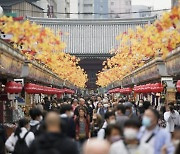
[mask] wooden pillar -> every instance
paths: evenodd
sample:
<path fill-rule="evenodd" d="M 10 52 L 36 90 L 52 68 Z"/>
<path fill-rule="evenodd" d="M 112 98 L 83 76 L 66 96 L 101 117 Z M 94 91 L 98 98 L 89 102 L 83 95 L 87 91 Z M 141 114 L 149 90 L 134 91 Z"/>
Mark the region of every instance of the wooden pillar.
<path fill-rule="evenodd" d="M 175 88 L 167 88 L 166 97 L 166 103 L 173 102 L 177 101 L 176 100 L 176 92 Z"/>

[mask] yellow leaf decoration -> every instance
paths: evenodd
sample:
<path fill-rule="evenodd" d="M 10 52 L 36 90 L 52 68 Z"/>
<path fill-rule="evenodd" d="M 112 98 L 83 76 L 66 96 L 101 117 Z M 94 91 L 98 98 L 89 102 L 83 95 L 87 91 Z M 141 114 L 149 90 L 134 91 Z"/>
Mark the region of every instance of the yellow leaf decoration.
<path fill-rule="evenodd" d="M 31 60 L 35 60 L 45 65 L 61 78 L 61 79 L 66 80 L 81 88 L 84 88 L 87 81 L 87 75 L 84 70 L 79 67 L 78 64 L 80 60 L 74 56 L 72 56 L 63 52 L 63 50 L 66 46 L 67 45 L 63 42 L 62 42 L 59 36 L 59 34 L 55 34 L 48 28 L 43 28 L 35 23 L 31 23 L 30 21 L 26 20 L 22 22 L 19 22 L 15 21 L 10 17 L 8 17 L 4 16 L 0 18 L 0 31 L 4 33 L 5 34 L 12 34 L 12 38 L 10 39 L 10 43 L 11 43 L 13 47 L 18 49 L 25 55 L 27 59 Z"/>
<path fill-rule="evenodd" d="M 103 63 L 104 68 L 101 72 L 97 74 L 97 85 L 104 87 L 107 86 L 113 82 L 120 80 L 122 80 L 125 76 L 129 74 L 134 70 L 144 65 L 145 60 L 149 60 L 161 55 L 164 60 L 167 56 L 180 42 L 180 6 L 178 5 L 171 10 L 171 12 L 167 12 L 163 14 L 163 16 L 152 24 L 144 26 L 144 28 L 137 26 L 135 30 L 129 29 L 128 31 L 121 34 L 116 37 L 119 42 L 119 46 L 117 50 L 112 49 L 110 52 L 112 53 L 114 50 L 115 56 L 111 57 L 113 58 L 105 60 Z"/>

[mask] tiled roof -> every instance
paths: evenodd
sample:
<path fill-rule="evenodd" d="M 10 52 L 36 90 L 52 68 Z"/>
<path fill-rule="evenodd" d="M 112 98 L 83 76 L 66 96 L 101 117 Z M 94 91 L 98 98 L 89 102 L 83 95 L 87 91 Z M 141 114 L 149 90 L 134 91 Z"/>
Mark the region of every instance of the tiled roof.
<path fill-rule="evenodd" d="M 127 32 L 129 28 L 134 29 L 138 26 L 144 27 L 147 24 L 153 23 L 155 21 L 156 17 L 143 18 L 131 19 L 76 19 L 57 19 L 43 18 L 29 17 L 28 19 L 31 21 L 41 25 L 44 27 L 47 27 L 51 29 L 55 32 L 61 31 L 62 41 L 63 41 L 67 44 L 67 48 L 65 50 L 66 53 L 74 54 L 77 55 L 86 54 L 92 55 L 93 58 L 97 54 L 101 55 L 106 57 L 109 56 L 109 51 L 113 48 L 116 50 L 119 45 L 119 41 L 116 40 L 116 35 L 117 37 L 120 33 Z"/>
<path fill-rule="evenodd" d="M 31 2 L 33 2 L 38 1 L 36 0 L 0 0 L 0 5 L 3 7 L 9 7 L 13 5 L 15 5 L 19 3 L 25 2 L 29 3 L 34 6 L 38 8 L 44 10 L 42 8 L 38 6 Z"/>

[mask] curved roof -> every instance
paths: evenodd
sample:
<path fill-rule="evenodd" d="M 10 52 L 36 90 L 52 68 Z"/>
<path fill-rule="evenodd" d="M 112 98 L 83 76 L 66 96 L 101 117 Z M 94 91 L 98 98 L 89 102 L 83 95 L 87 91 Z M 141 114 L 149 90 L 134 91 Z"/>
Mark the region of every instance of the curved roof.
<path fill-rule="evenodd" d="M 120 34 L 121 33 L 128 31 L 129 28 L 133 29 L 137 26 L 141 26 L 142 27 L 146 24 L 150 24 L 154 22 L 156 18 L 156 16 L 152 16 L 154 17 L 141 18 L 121 19 L 64 19 L 50 18 L 46 18 L 28 17 L 29 20 L 36 23 L 41 25 L 44 27 L 48 27 L 54 31 L 54 32 L 58 32 L 60 29 L 62 33 L 62 40 L 67 43 L 67 47 L 65 50 L 66 53 L 75 54 L 87 54 L 85 55 L 97 54 L 101 55 L 103 54 L 107 55 L 112 48 L 116 48 L 119 44 L 120 43 L 116 41 L 116 36 Z"/>

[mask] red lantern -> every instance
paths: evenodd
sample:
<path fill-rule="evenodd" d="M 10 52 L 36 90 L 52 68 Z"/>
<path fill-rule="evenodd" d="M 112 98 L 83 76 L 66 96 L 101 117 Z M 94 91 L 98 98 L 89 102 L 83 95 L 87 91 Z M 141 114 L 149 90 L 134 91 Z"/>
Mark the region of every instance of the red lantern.
<path fill-rule="evenodd" d="M 50 95 L 53 94 L 53 88 L 49 87 L 46 87 L 45 91 L 45 95 L 46 94 Z"/>
<path fill-rule="evenodd" d="M 63 94 L 64 92 L 64 90 L 62 89 L 57 89 L 57 96 L 59 94 Z"/>
<path fill-rule="evenodd" d="M 35 89 L 36 88 L 35 92 L 36 94 L 40 94 L 43 93 L 43 87 L 39 85 L 34 85 Z"/>
<path fill-rule="evenodd" d="M 139 88 L 138 92 L 139 90 L 139 93 L 141 93 L 143 92 L 143 85 L 140 85 Z"/>
<path fill-rule="evenodd" d="M 160 83 L 154 83 L 156 84 L 152 84 L 151 87 L 151 91 L 155 93 L 159 93 L 163 91 L 163 85 Z"/>
<path fill-rule="evenodd" d="M 133 89 L 134 92 L 137 93 L 138 93 L 138 86 L 135 86 Z"/>
<path fill-rule="evenodd" d="M 164 87 L 163 86 L 161 83 L 157 83 L 157 90 L 155 90 L 159 93 L 163 92 Z"/>
<path fill-rule="evenodd" d="M 64 89 L 65 93 L 70 94 L 74 94 L 76 92 L 74 90 L 68 89 L 64 88 L 66 89 Z"/>
<path fill-rule="evenodd" d="M 132 92 L 132 88 L 127 88 L 126 92 L 127 90 L 127 93 L 131 93 Z"/>
<path fill-rule="evenodd" d="M 17 82 L 9 81 L 11 82 L 7 82 L 5 87 L 5 91 L 8 93 L 12 94 L 16 93 L 20 93 L 22 90 L 22 85 L 19 83 L 15 83 Z"/>
<path fill-rule="evenodd" d="M 180 92 L 180 80 L 178 80 L 177 83 L 177 91 Z"/>
<path fill-rule="evenodd" d="M 24 89 L 25 87 L 25 91 L 29 94 L 36 94 L 37 90 L 37 86 L 36 85 L 31 83 L 27 83 L 26 85 L 25 83 Z"/>
<path fill-rule="evenodd" d="M 146 93 L 151 93 L 151 84 L 146 84 L 146 85 L 145 89 Z"/>

